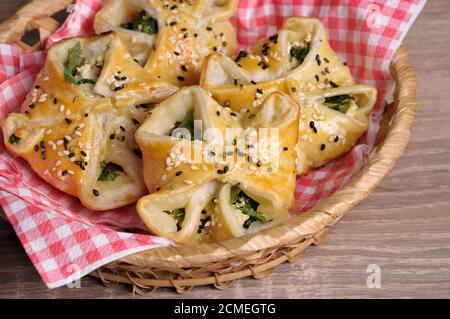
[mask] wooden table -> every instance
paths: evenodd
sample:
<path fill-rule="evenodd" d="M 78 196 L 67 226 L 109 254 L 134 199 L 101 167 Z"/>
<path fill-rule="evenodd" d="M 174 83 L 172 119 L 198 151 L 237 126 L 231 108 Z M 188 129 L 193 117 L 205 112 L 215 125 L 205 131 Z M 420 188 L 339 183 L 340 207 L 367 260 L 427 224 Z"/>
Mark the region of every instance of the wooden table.
<path fill-rule="evenodd" d="M 323 246 L 310 248 L 298 263 L 281 265 L 270 277 L 263 280 L 245 279 L 236 282 L 228 290 L 219 290 L 209 287 L 200 287 L 185 295 L 180 296 L 170 289 L 159 289 L 151 298 L 167 297 L 178 298 L 253 298 L 373 297 L 450 297 L 450 87 L 450 0 L 431 0 L 427 5 L 405 40 L 418 76 L 418 95 L 421 103 L 410 144 L 394 169 L 375 191 L 359 205 L 346 214 L 342 220 L 331 229 L 327 242 Z M 67 297 L 133 297 L 128 286 L 123 285 L 113 289 L 105 288 L 98 280 L 88 277 L 82 279 L 80 289 L 61 288 L 52 290 L 47 289 L 33 267 L 10 226 L 1 221 L 0 234 L 0 297 Z M 380 289 L 367 287 L 367 266 L 376 263 L 381 269 L 381 285 Z M 0 20 L 10 16 L 24 1 L 0 0 Z"/>

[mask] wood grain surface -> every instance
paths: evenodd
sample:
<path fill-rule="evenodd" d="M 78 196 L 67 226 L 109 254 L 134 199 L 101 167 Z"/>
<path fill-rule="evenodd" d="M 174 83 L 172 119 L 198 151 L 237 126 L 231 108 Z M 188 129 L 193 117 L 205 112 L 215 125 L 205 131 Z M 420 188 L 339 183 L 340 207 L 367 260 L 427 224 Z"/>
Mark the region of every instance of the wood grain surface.
<path fill-rule="evenodd" d="M 178 295 L 171 289 L 160 289 L 148 298 L 358 298 L 376 297 L 389 298 L 450 298 L 450 102 L 450 0 L 430 0 L 404 41 L 408 49 L 418 76 L 418 91 L 420 106 L 410 144 L 394 169 L 375 191 L 359 205 L 347 213 L 338 224 L 331 229 L 327 242 L 322 246 L 309 248 L 303 257 L 295 264 L 283 264 L 269 277 L 263 280 L 245 279 L 239 280 L 226 290 L 220 290 L 210 287 L 199 287 L 184 295 Z M 0 298 L 103 298 L 136 297 L 132 295 L 129 286 L 121 285 L 115 288 L 106 288 L 96 278 L 84 277 L 81 281 L 81 288 L 61 288 L 50 290 L 45 287 L 29 260 L 10 226 L 4 222 L 0 222 Z M 378 265 L 381 270 L 381 288 L 367 288 L 367 267 L 372 264 Z M 8 17 L 26 1 L 0 0 L 0 21 Z"/>

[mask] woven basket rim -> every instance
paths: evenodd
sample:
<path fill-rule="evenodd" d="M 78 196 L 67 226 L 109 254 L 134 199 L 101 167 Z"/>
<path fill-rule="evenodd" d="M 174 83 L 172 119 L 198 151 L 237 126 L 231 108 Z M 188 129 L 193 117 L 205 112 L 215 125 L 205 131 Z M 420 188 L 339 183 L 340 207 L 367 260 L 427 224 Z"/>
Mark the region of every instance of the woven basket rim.
<path fill-rule="evenodd" d="M 415 73 L 410 63 L 406 48 L 402 44 L 395 54 L 391 66 L 391 73 L 395 83 L 394 102 L 387 106 L 378 136 L 377 143 L 367 164 L 341 189 L 319 203 L 307 212 L 294 216 L 284 223 L 257 233 L 216 243 L 202 244 L 191 246 L 180 246 L 155 248 L 122 258 L 95 271 L 90 274 L 102 279 L 105 284 L 112 285 L 120 281 L 133 284 L 135 292 L 142 293 L 153 287 L 166 286 L 175 287 L 180 293 L 195 285 L 215 284 L 219 289 L 236 279 L 252 275 L 256 278 L 261 278 L 267 275 L 278 265 L 285 261 L 295 261 L 310 244 L 319 244 L 325 240 L 328 229 L 342 217 L 344 213 L 364 199 L 382 180 L 393 167 L 408 143 L 418 106 L 416 95 L 416 80 Z M 45 40 L 58 26 L 50 16 L 68 6 L 72 0 L 33 0 L 17 11 L 15 15 L 0 24 L 0 42 L 17 44 L 28 51 L 38 50 Z M 42 41 L 34 46 L 29 46 L 20 41 L 24 31 L 38 28 Z M 236 266 L 229 265 L 241 263 Z"/>

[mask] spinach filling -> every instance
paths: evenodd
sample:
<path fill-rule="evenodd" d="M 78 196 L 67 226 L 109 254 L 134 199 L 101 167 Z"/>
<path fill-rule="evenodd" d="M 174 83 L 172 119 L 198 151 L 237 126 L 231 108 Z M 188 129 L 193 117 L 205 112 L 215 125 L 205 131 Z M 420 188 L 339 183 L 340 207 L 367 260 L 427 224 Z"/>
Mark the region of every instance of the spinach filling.
<path fill-rule="evenodd" d="M 195 139 L 194 134 L 194 109 L 190 109 L 192 110 L 188 111 L 181 122 L 176 122 L 175 126 L 172 130 L 169 135 L 182 138 L 187 138 L 180 134 L 182 132 L 177 132 L 177 130 L 182 128 L 188 130 L 190 134 L 190 139 L 193 140 Z"/>
<path fill-rule="evenodd" d="M 181 224 L 184 220 L 185 216 L 185 208 L 179 208 L 171 211 L 170 213 L 175 220 L 177 220 L 177 231 L 180 231 L 181 229 Z"/>
<path fill-rule="evenodd" d="M 10 144 L 15 144 L 19 143 L 19 142 L 21 138 L 15 135 L 15 134 L 11 134 L 13 135 L 10 135 L 8 140 Z"/>
<path fill-rule="evenodd" d="M 310 42 L 306 42 L 304 46 L 300 48 L 301 47 L 291 47 L 290 51 L 290 55 L 296 59 L 301 65 L 303 62 L 310 50 Z"/>
<path fill-rule="evenodd" d="M 248 229 L 253 222 L 257 221 L 263 223 L 267 222 L 266 218 L 256 210 L 260 204 L 245 194 L 239 187 L 239 185 L 234 185 L 230 191 L 230 203 L 241 210 L 242 213 L 250 217 L 242 224 L 244 228 Z"/>
<path fill-rule="evenodd" d="M 88 83 L 95 84 L 95 80 L 78 77 L 75 76 L 77 70 L 77 66 L 79 65 L 81 53 L 81 46 L 78 41 L 77 44 L 73 47 L 68 50 L 68 56 L 66 62 L 63 64 L 64 68 L 64 75 L 68 81 L 76 85 L 84 84 Z"/>
<path fill-rule="evenodd" d="M 130 30 L 137 31 L 149 34 L 154 34 L 158 32 L 158 24 L 157 20 L 152 17 L 149 13 L 144 10 L 140 10 L 138 15 L 138 19 L 134 22 L 130 22 L 122 24 L 121 23 L 121 27 Z"/>
<path fill-rule="evenodd" d="M 101 161 L 100 164 L 102 171 L 98 178 L 99 181 L 114 181 L 116 177 L 120 175 L 121 173 L 125 173 L 123 167 L 119 165 L 112 162 Z"/>
<path fill-rule="evenodd" d="M 342 94 L 344 95 L 339 95 L 335 96 L 327 97 L 325 99 L 324 105 L 334 110 L 344 113 L 346 113 L 351 106 L 352 105 L 352 101 L 356 101 L 355 100 L 354 96 L 346 94 Z"/>

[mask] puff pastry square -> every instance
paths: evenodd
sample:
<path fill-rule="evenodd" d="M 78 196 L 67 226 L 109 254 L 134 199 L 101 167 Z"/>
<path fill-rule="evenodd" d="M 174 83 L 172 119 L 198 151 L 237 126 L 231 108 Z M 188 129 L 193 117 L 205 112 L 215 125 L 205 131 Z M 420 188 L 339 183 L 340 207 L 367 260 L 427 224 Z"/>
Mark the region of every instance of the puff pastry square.
<path fill-rule="evenodd" d="M 132 203 L 145 194 L 145 187 L 142 176 L 142 163 L 139 151 L 133 137 L 134 129 L 146 116 L 146 103 L 154 103 L 173 93 L 178 88 L 166 83 L 153 81 L 142 68 L 133 60 L 120 39 L 112 33 L 107 35 L 84 38 L 74 38 L 60 42 L 49 49 L 45 65 L 39 74 L 31 91 L 21 106 L 21 113 L 12 113 L 7 116 L 2 126 L 6 148 L 15 155 L 23 157 L 42 178 L 57 188 L 80 199 L 85 206 L 95 210 L 106 210 Z"/>
<path fill-rule="evenodd" d="M 204 58 L 212 52 L 227 54 L 233 54 L 236 49 L 236 37 L 234 29 L 229 21 L 234 12 L 236 4 L 236 0 L 192 0 L 180 1 L 158 0 L 109 0 L 105 6 L 97 13 L 94 23 L 94 28 L 97 33 L 114 30 L 125 42 L 135 60 L 145 67 L 146 71 L 156 80 L 162 80 L 178 86 L 197 84 Z"/>
<path fill-rule="evenodd" d="M 281 93 L 275 93 L 269 96 L 251 120 L 245 115 L 220 106 L 202 88 L 193 86 L 183 89 L 155 107 L 149 117 L 136 132 L 135 137 L 143 155 L 145 182 L 151 194 L 140 199 L 136 207 L 140 216 L 150 231 L 179 243 L 191 244 L 201 242 L 215 241 L 248 234 L 282 222 L 288 218 L 288 211 L 294 203 L 295 173 L 295 145 L 298 139 L 298 128 L 299 108 L 289 96 Z M 202 127 L 193 125 L 198 120 Z M 267 143 L 262 148 L 261 142 Z"/>

